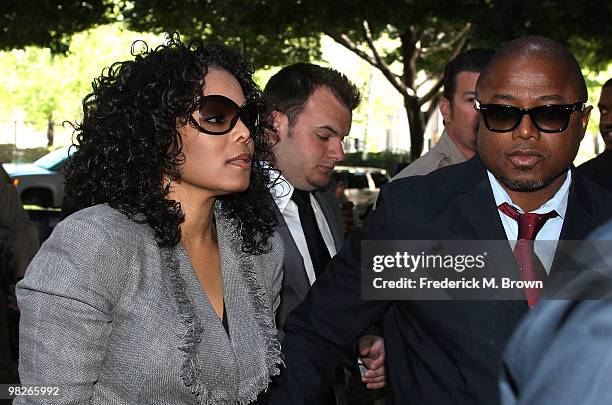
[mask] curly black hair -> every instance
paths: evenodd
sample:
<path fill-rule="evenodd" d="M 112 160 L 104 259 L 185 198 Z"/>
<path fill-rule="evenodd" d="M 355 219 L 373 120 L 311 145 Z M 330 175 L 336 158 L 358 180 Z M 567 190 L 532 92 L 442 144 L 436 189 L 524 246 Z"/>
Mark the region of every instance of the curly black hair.
<path fill-rule="evenodd" d="M 75 125 L 76 142 L 73 146 L 76 150 L 66 167 L 65 215 L 92 205 L 106 203 L 136 221 L 149 224 L 153 229 L 160 247 L 176 246 L 180 240 L 180 224 L 185 220 L 180 203 L 168 198 L 169 186 L 167 178 L 180 181 L 180 166 L 184 161 L 181 137 L 176 127 L 189 123 L 189 116 L 197 109 L 203 93 L 203 78 L 209 68 L 225 69 L 237 79 L 246 97 L 260 97 L 260 91 L 252 78 L 253 71 L 240 54 L 222 45 L 210 45 L 197 41 L 183 44 L 177 34 L 169 34 L 164 44 L 152 49 L 140 40 L 132 45 L 133 60 L 115 63 L 105 70 L 92 84 L 93 91 L 83 99 L 83 120 Z M 268 241 L 273 232 L 276 217 L 269 205 L 261 202 L 268 191 L 274 161 L 269 134 L 262 125 L 253 136 L 255 149 L 249 187 L 246 191 L 220 197 L 221 207 L 230 219 L 237 221 L 242 239 L 242 251 L 253 254 L 265 253 L 270 247 Z"/>

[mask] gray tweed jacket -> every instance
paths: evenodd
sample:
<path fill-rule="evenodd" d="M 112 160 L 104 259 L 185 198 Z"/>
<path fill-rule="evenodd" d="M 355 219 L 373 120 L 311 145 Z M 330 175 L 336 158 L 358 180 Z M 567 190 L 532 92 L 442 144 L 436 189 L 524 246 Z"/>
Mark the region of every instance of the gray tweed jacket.
<path fill-rule="evenodd" d="M 283 243 L 276 234 L 272 240 L 273 248 L 270 253 L 256 256 L 243 253 L 235 224 L 226 218 L 217 206 L 215 213 L 220 251 L 225 304 L 229 325 L 229 338 L 200 285 L 181 245 L 173 249 L 162 249 L 155 243 L 153 230 L 147 224 L 139 224 L 106 205 L 98 205 L 78 212 L 61 222 L 33 260 L 18 288 L 17 294 L 21 310 L 19 370 L 22 384 L 30 386 L 59 386 L 59 396 L 19 398 L 14 403 L 177 404 L 245 404 L 254 400 L 259 392 L 267 388 L 271 376 L 278 374 L 281 357 L 274 317 L 282 281 Z"/>

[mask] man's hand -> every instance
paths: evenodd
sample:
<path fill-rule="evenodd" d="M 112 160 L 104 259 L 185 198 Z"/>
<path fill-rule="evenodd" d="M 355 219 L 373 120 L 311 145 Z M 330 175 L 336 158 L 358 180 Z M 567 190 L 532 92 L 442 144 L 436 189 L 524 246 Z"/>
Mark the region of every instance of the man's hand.
<path fill-rule="evenodd" d="M 362 380 L 368 389 L 378 389 L 383 388 L 386 384 L 385 351 L 383 338 L 375 335 L 364 335 L 359 340 L 359 356 L 367 370 L 362 376 Z"/>

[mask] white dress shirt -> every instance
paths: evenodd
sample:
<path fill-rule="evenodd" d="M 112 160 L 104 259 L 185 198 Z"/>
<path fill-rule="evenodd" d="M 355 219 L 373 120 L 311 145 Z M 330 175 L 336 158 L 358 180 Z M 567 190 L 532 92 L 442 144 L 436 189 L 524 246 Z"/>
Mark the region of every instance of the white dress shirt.
<path fill-rule="evenodd" d="M 315 282 L 316 276 L 302 227 L 300 222 L 297 204 L 290 199 L 295 188 L 279 175 L 279 179 L 271 190 L 272 195 L 276 204 L 281 212 L 296 245 L 302 257 L 308 278 L 311 285 Z M 329 251 L 330 257 L 334 257 L 337 252 L 335 246 L 333 237 L 328 224 L 322 211 L 316 199 L 310 193 L 310 200 L 320 232 Z"/>
<path fill-rule="evenodd" d="M 569 190 L 571 183 L 571 170 L 568 170 L 566 178 L 561 187 L 553 197 L 531 213 L 543 214 L 553 210 L 557 212 L 558 216 L 554 218 L 548 219 L 536 236 L 534 244 L 534 251 L 540 259 L 546 271 L 550 272 L 556 248 L 563 224 L 567 209 Z M 488 176 L 492 189 L 495 201 L 497 207 L 505 202 L 516 208 L 521 213 L 525 213 L 518 205 L 513 202 L 511 198 L 491 172 L 487 171 Z M 518 234 L 518 222 L 497 209 L 508 240 L 513 250 Z"/>

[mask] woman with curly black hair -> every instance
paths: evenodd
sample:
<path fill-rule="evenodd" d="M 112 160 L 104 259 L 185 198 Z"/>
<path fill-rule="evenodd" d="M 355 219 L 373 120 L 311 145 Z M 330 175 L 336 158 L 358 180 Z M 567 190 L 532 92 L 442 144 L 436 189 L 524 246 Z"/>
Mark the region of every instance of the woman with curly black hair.
<path fill-rule="evenodd" d="M 76 128 L 77 149 L 66 170 L 66 203 L 73 214 L 61 221 L 33 261 L 18 289 L 21 318 L 20 376 L 23 385 L 59 387 L 52 403 L 246 404 L 255 400 L 279 369 L 281 358 L 274 319 L 281 284 L 282 242 L 273 232 L 274 212 L 262 200 L 266 194 L 273 160 L 259 118 L 259 91 L 243 58 L 224 46 L 183 45 L 175 34 L 163 46 L 135 53 L 135 60 L 114 64 L 93 82 L 93 92 L 84 99 L 84 118 Z"/>

